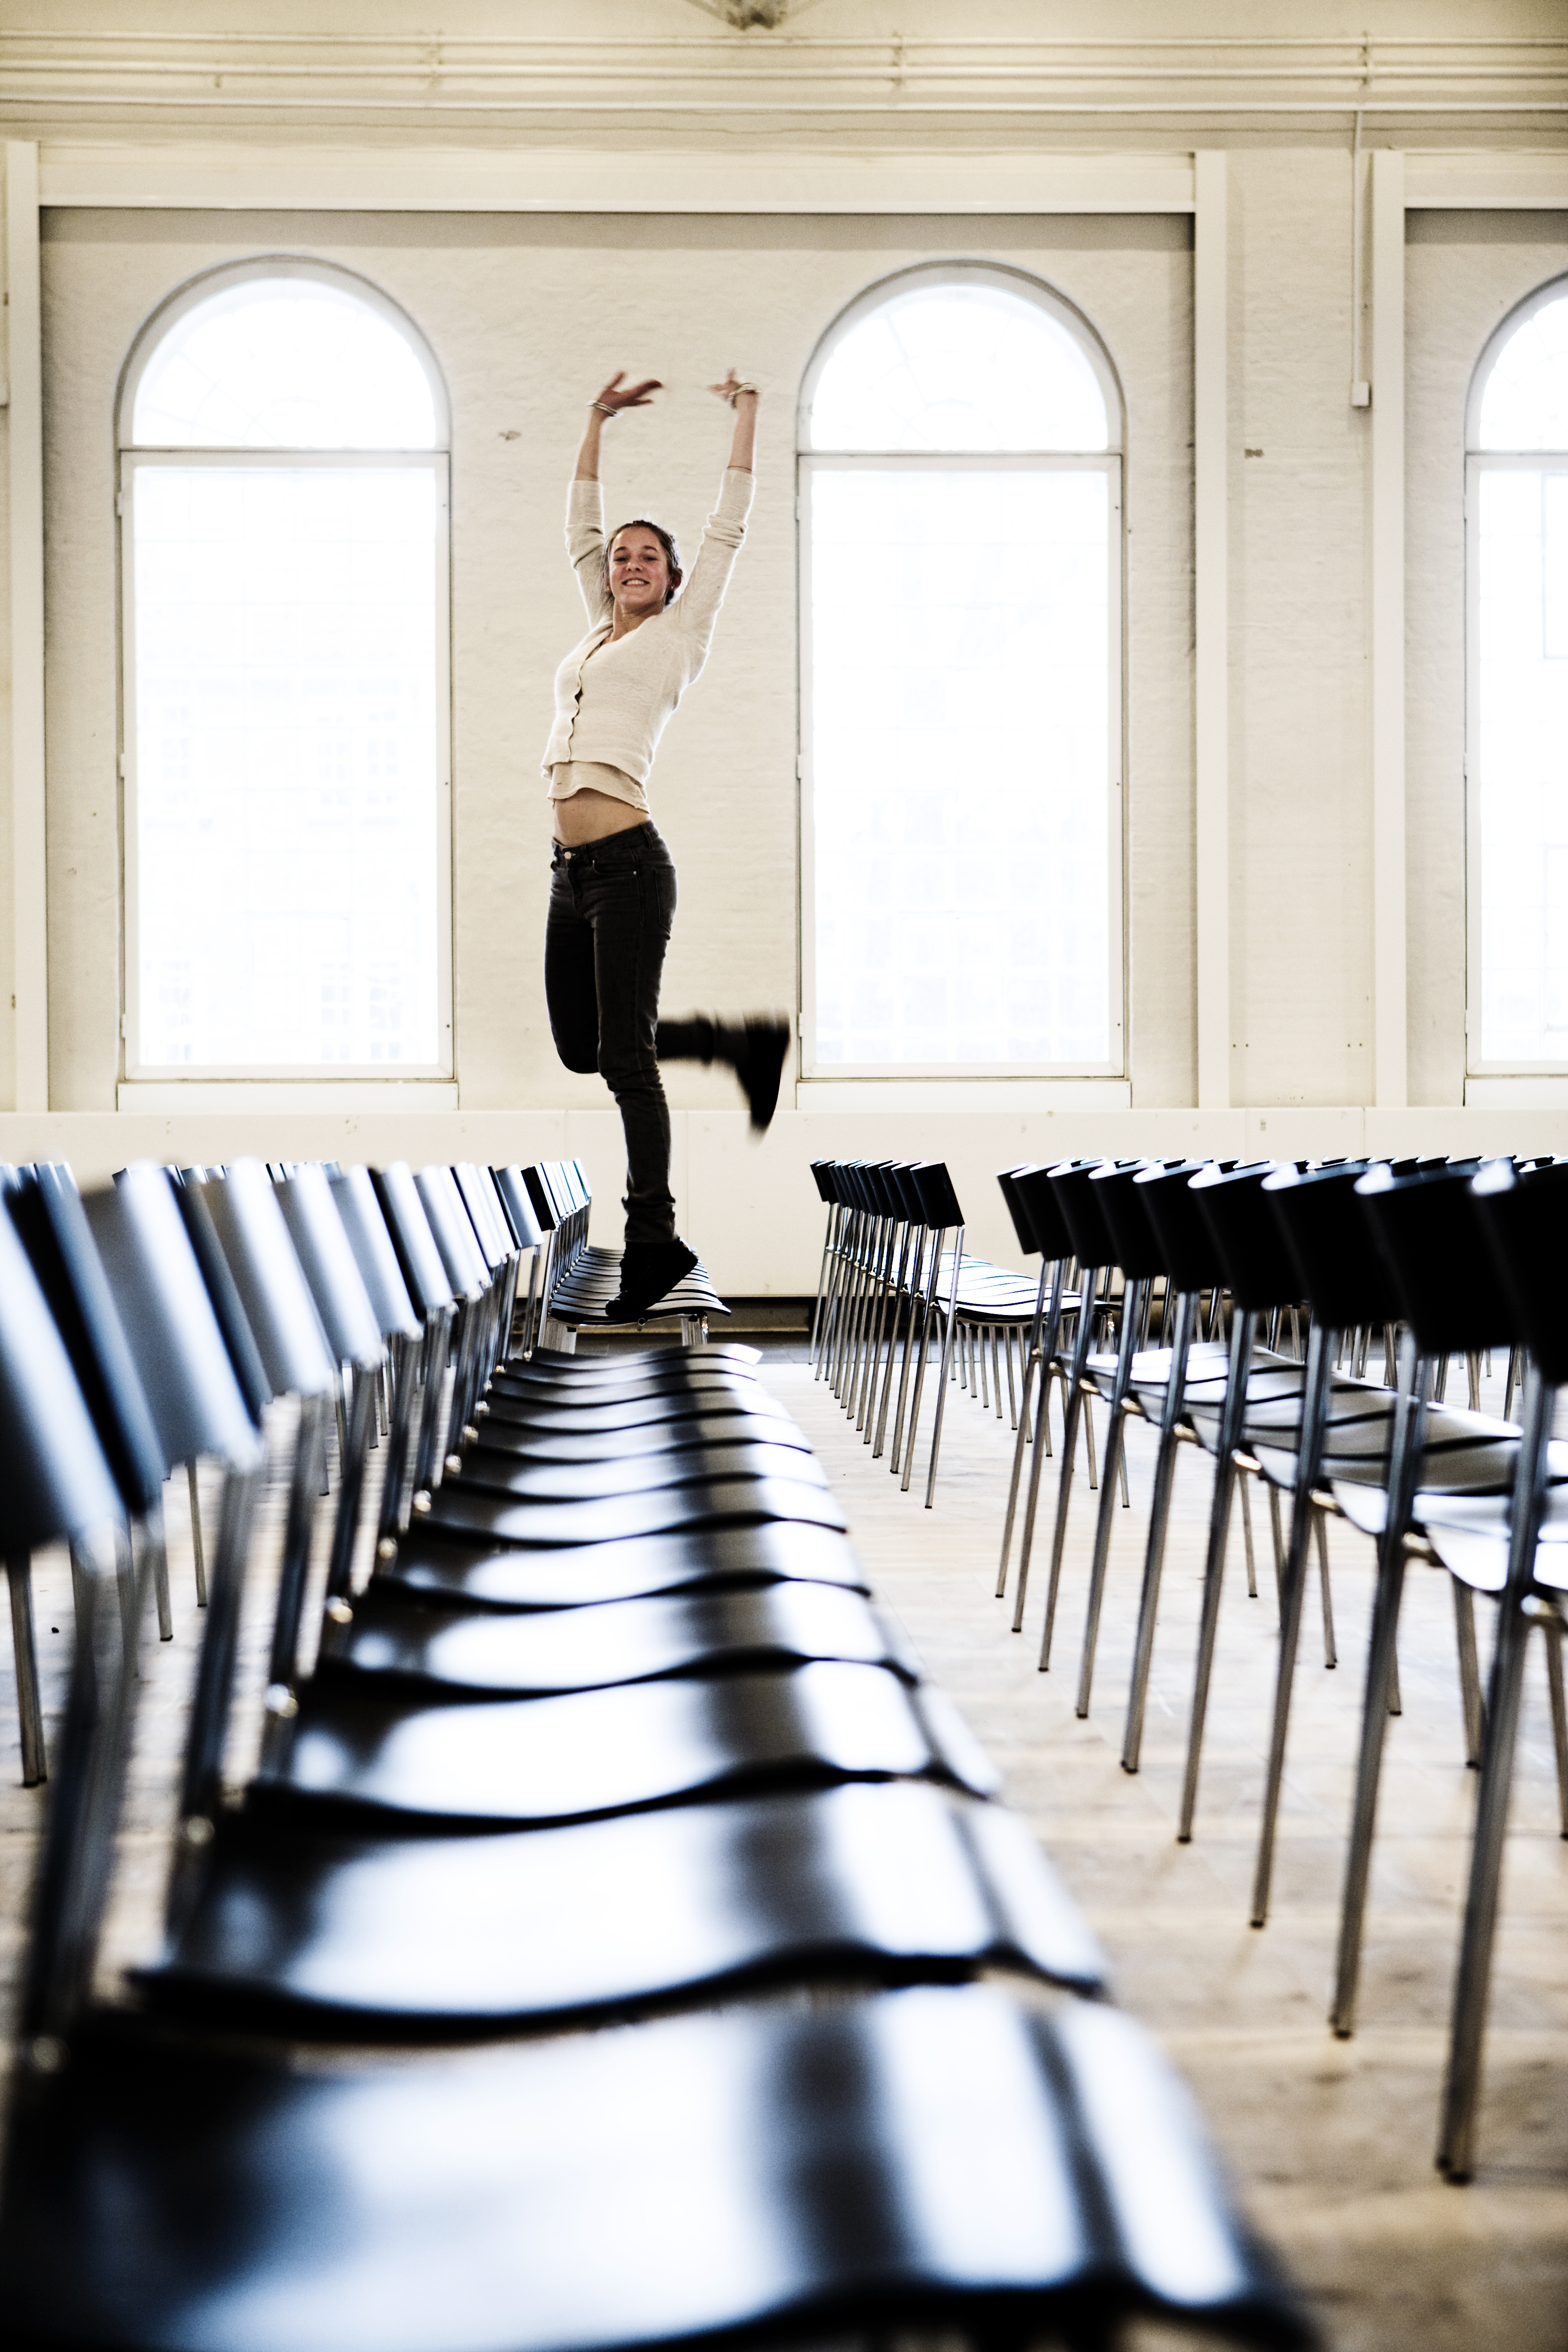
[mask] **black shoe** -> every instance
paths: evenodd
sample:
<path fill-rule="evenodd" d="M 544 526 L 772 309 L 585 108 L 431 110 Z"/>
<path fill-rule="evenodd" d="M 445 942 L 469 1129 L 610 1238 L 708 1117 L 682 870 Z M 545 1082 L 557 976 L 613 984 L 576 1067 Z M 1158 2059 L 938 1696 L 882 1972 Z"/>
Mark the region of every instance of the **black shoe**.
<path fill-rule="evenodd" d="M 734 1064 L 737 1078 L 747 1097 L 752 1129 L 763 1132 L 771 1125 L 776 1108 L 783 1067 L 789 1048 L 790 1024 L 785 1018 L 775 1016 L 746 1017 L 737 1047 Z"/>
<path fill-rule="evenodd" d="M 624 1250 L 619 1292 L 605 1307 L 605 1320 L 612 1323 L 640 1321 L 699 1265 L 697 1255 L 678 1237 L 668 1243 L 628 1244 Z"/>

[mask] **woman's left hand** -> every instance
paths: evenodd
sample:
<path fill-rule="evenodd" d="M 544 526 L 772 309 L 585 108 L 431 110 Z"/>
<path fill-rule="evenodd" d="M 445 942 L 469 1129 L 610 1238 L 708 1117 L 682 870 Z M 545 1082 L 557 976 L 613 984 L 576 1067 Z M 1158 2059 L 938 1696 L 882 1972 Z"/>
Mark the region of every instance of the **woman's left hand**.
<path fill-rule="evenodd" d="M 725 382 L 710 385 L 710 391 L 728 404 L 734 407 L 738 396 L 743 393 L 757 398 L 756 386 L 739 378 L 732 367 L 729 370 Z"/>

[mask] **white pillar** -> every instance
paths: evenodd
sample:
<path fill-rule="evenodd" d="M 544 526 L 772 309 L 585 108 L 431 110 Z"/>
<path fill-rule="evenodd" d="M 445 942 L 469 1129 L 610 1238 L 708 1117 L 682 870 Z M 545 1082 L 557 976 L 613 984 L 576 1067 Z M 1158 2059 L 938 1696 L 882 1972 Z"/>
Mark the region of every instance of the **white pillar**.
<path fill-rule="evenodd" d="M 1194 335 L 1195 872 L 1197 1097 L 1200 1108 L 1226 1108 L 1230 1101 L 1230 916 L 1228 728 L 1227 468 L 1228 465 L 1226 252 L 1227 212 L 1226 154 L 1222 151 L 1202 151 L 1194 155 Z"/>
<path fill-rule="evenodd" d="M 1404 1105 L 1407 1099 L 1405 635 L 1405 155 L 1382 149 L 1372 153 L 1371 293 L 1371 742 L 1373 883 L 1373 1014 L 1375 1103 L 1380 1107 Z"/>
<path fill-rule="evenodd" d="M 10 638 L 13 924 L 12 992 L 14 1006 L 16 1110 L 41 1110 L 48 1107 L 47 905 L 45 782 L 43 490 L 38 184 L 38 150 L 35 142 L 5 142 L 9 402 Z"/>

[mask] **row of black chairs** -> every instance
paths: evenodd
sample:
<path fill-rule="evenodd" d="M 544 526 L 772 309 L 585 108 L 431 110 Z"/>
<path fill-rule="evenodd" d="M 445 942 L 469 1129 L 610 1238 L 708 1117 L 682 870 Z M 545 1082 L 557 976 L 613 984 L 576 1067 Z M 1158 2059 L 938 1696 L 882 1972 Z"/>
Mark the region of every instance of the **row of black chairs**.
<path fill-rule="evenodd" d="M 136 1170 L 83 1198 L 62 1168 L 14 1171 L 0 1215 L 0 1537 L 19 1592 L 42 1546 L 70 1543 L 76 1609 L 73 1675 L 51 1762 L 0 2196 L 0 2307 L 18 2347 L 318 2352 L 574 2352 L 677 2343 L 833 2342 L 909 2330 L 1100 2347 L 1131 2314 L 1153 2311 L 1265 2346 L 1305 2343 L 1303 2315 L 1234 2212 L 1184 2096 L 1156 2053 L 1107 2000 L 1100 1952 L 961 1722 L 873 1606 L 820 1467 L 741 1349 L 576 1359 L 531 1338 L 548 1284 L 537 1171 L 239 1166 Z M 142 1622 L 151 1591 L 169 1629 L 164 1481 L 195 1460 L 221 1475 L 168 1852 L 162 1945 L 108 1982 L 100 1958 L 144 1688 L 172 1696 Z M 247 1725 L 241 1629 L 266 1607 L 266 1678 Z M 261 1507 L 270 1454 L 281 1489 L 275 1537 Z M 335 1509 L 318 1509 L 335 1430 Z"/>
<path fill-rule="evenodd" d="M 545 1238 L 542 1293 L 544 1303 L 542 1341 L 559 1352 L 574 1353 L 581 1328 L 609 1328 L 604 1309 L 619 1289 L 622 1251 L 588 1242 L 592 1193 L 580 1160 L 561 1162 L 542 1162 L 524 1171 L 536 1216 Z M 706 1344 L 711 1318 L 731 1313 L 700 1261 L 644 1320 L 658 1323 L 674 1320 L 679 1324 L 682 1345 Z"/>
<path fill-rule="evenodd" d="M 1296 1659 L 1313 1553 L 1319 1565 L 1327 1664 L 1335 1658 L 1323 1522 L 1335 1515 L 1376 1539 L 1376 1585 L 1331 2018 L 1337 2034 L 1353 2032 L 1385 1723 L 1401 1706 L 1394 1644 L 1407 1561 L 1441 1565 L 1451 1578 L 1467 1759 L 1480 1770 L 1479 1804 L 1436 2160 L 1451 2180 L 1470 2178 L 1498 1887 L 1528 1631 L 1542 1630 L 1564 1834 L 1568 1837 L 1568 1753 L 1561 1653 L 1568 1549 L 1557 1556 L 1555 1489 L 1568 1477 L 1568 1450 L 1549 1443 L 1550 1402 L 1568 1323 L 1568 1165 L 1554 1162 L 1276 1164 L 1088 1161 L 1009 1171 L 1000 1179 L 1022 1245 L 1041 1255 L 1041 1301 L 1031 1339 L 1020 1429 L 996 1591 L 1005 1593 L 1017 1534 L 1014 1629 L 1023 1624 L 1041 1479 L 1047 1373 L 1060 1379 L 1067 1427 L 1057 1488 L 1039 1664 L 1049 1668 L 1072 1483 L 1071 1421 L 1079 1398 L 1104 1401 L 1108 1431 L 1077 1686 L 1077 1713 L 1089 1714 L 1110 1555 L 1115 1475 L 1129 1416 L 1142 1417 L 1157 1436 L 1122 1749 L 1123 1768 L 1138 1770 L 1175 1466 L 1184 1442 L 1212 1456 L 1214 1475 L 1178 1837 L 1193 1836 L 1232 1507 L 1239 1481 L 1258 1480 L 1271 1499 L 1280 1641 L 1251 1911 L 1255 1927 L 1268 1917 Z M 1524 1365 L 1524 1429 L 1440 1401 L 1449 1359 L 1467 1360 L 1474 1400 L 1482 1354 L 1494 1349 Z M 1069 1279 L 1086 1297 L 1110 1293 L 1114 1272 L 1117 1346 L 1096 1350 L 1090 1319 L 1064 1314 Z M 1499 1603 L 1489 1691 L 1481 1693 L 1473 1610 L 1478 1591 Z M 1397 1368 L 1392 1384 L 1365 1378 L 1368 1340 L 1380 1332 Z M 1308 1332 L 1304 1357 L 1284 1344 L 1289 1325 Z M 1159 1292 L 1159 1346 L 1147 1346 L 1154 1293 Z M 1019 1510 L 1028 1443 L 1035 1448 Z"/>
<path fill-rule="evenodd" d="M 810 1355 L 817 1378 L 826 1380 L 877 1460 L 887 1450 L 903 1492 L 910 1486 L 928 1364 L 937 1348 L 936 1393 L 924 1500 L 933 1507 L 947 1391 L 955 1381 L 987 1404 L 994 1387 L 997 1416 L 1001 1415 L 1003 1350 L 1016 1426 L 1016 1349 L 1020 1379 L 1025 1373 L 1025 1339 L 1038 1308 L 1036 1285 L 964 1252 L 965 1220 L 949 1171 L 942 1161 L 813 1161 L 813 1174 L 828 1215 L 811 1333 Z"/>

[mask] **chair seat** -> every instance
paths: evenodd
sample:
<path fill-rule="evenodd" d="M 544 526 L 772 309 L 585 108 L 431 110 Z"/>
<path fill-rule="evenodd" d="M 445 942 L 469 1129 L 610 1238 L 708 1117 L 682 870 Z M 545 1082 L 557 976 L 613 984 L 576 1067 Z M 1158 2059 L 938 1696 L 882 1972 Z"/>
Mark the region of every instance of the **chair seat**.
<path fill-rule="evenodd" d="M 678 1485 L 652 1494 L 640 1486 L 632 1493 L 578 1502 L 516 1502 L 474 1491 L 465 1494 L 459 1483 L 441 1488 L 422 1525 L 481 1542 L 550 1549 L 661 1534 L 717 1523 L 801 1519 L 845 1532 L 847 1521 L 826 1486 L 805 1479 L 782 1476 L 721 1478 L 704 1484 Z"/>
<path fill-rule="evenodd" d="M 997 1775 L 950 1702 L 928 1685 L 914 1689 L 883 1666 L 816 1662 L 795 1669 L 646 1683 L 557 1697 L 474 1700 L 439 1704 L 342 1676 L 305 1686 L 282 1760 L 254 1786 L 253 1802 L 312 1801 L 428 1819 L 521 1825 L 587 1817 L 717 1793 L 826 1784 L 838 1780 L 936 1777 L 989 1796 Z"/>
<path fill-rule="evenodd" d="M 577 1326 L 605 1322 L 605 1307 L 619 1291 L 622 1253 L 595 1247 L 585 1252 L 553 1286 L 546 1311 L 549 1319 Z M 700 1261 L 678 1285 L 657 1302 L 647 1319 L 663 1319 L 676 1316 L 727 1316 L 730 1312 Z"/>
<path fill-rule="evenodd" d="M 555 1610 L 710 1586 L 742 1586 L 786 1580 L 821 1582 L 865 1591 L 861 1570 L 847 1538 L 828 1528 L 775 1520 L 761 1525 L 725 1527 L 549 1551 L 503 1552 L 476 1556 L 470 1545 L 446 1542 L 419 1524 L 400 1541 L 394 1564 L 378 1569 L 374 1587 L 437 1597 L 447 1604 L 488 1610 Z"/>
<path fill-rule="evenodd" d="M 595 1464 L 650 1455 L 693 1445 L 767 1443 L 806 1452 L 810 1444 L 797 1425 L 786 1413 L 756 1412 L 742 1414 L 700 1414 L 687 1420 L 649 1423 L 629 1428 L 581 1433 L 519 1427 L 489 1415 L 479 1425 L 478 1440 L 465 1457 L 465 1475 L 473 1475 L 478 1465 L 521 1461 L 530 1464 Z"/>
<path fill-rule="evenodd" d="M 506 1408 L 519 1418 L 536 1411 L 588 1411 L 670 1398 L 680 1400 L 713 1398 L 722 1410 L 722 1400 L 736 1399 L 764 1406 L 771 1402 L 762 1383 L 742 1368 L 701 1367 L 693 1370 L 638 1370 L 619 1377 L 611 1366 L 574 1382 L 566 1382 L 550 1372 L 536 1376 L 510 1373 L 493 1377 L 486 1396 L 493 1413 Z"/>
<path fill-rule="evenodd" d="M 476 1445 L 460 1457 L 460 1469 L 448 1474 L 461 1478 L 462 1490 L 543 1503 L 593 1501 L 626 1495 L 652 1494 L 669 1487 L 710 1484 L 717 1480 L 778 1475 L 809 1486 L 826 1486 L 826 1475 L 808 1448 L 763 1440 L 748 1433 L 720 1443 L 685 1442 L 628 1458 L 618 1453 L 577 1462 L 538 1463 Z"/>
<path fill-rule="evenodd" d="M 738 1426 L 752 1419 L 777 1417 L 779 1409 L 774 1400 L 757 1383 L 709 1385 L 686 1392 L 662 1391 L 638 1399 L 535 1404 L 491 1392 L 482 1425 L 486 1433 L 526 1442 L 533 1435 L 563 1434 L 588 1439 L 646 1428 L 651 1431 L 694 1421 L 726 1421 Z"/>
<path fill-rule="evenodd" d="M 1141 2029 L 1103 2004 L 1070 2001 L 1047 2018 L 984 1986 L 884 1992 L 805 2013 L 765 2006 L 410 2061 L 270 2065 L 252 2057 L 102 2034 L 22 2101 L 13 2137 L 0 2289 L 16 2352 L 87 2346 L 132 2352 L 622 2352 L 703 2339 L 795 2341 L 907 2328 L 1032 2341 L 1152 2309 L 1264 2347 L 1305 2346 L 1307 2324 L 1230 2207 L 1188 2097 Z"/>
<path fill-rule="evenodd" d="M 548 1612 L 504 1615 L 437 1610 L 373 1588 L 355 1605 L 352 1622 L 325 1625 L 317 1673 L 364 1676 L 521 1696 L 601 1688 L 685 1674 L 795 1665 L 816 1659 L 838 1659 L 888 1666 L 916 1681 L 918 1671 L 871 1603 L 858 1593 L 820 1583 L 777 1583 L 750 1591 L 635 1599 Z"/>
<path fill-rule="evenodd" d="M 272 1825 L 239 1813 L 223 1819 L 194 1909 L 166 1958 L 136 1979 L 163 2008 L 200 2009 L 288 2030 L 343 2031 L 349 2022 L 553 2021 L 602 2010 L 853 1970 L 907 1979 L 913 1969 L 1000 1966 L 1091 1992 L 1105 1985 L 1104 1956 L 1035 1841 L 1012 1814 L 920 1783 L 882 1783 L 702 1805 L 543 1831 L 429 1838 L 374 1838 L 321 1827 L 280 1840 Z"/>

